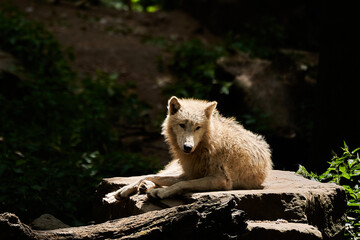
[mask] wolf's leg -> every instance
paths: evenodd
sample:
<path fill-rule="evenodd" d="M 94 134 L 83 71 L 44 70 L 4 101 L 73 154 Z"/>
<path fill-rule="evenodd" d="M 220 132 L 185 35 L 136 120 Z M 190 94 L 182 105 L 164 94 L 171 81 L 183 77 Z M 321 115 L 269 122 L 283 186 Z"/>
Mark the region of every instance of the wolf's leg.
<path fill-rule="evenodd" d="M 125 197 L 133 194 L 137 191 L 138 187 L 143 180 L 146 180 L 147 177 L 151 177 L 154 175 L 149 175 L 144 178 L 139 180 L 134 183 L 129 184 L 125 186 L 124 186 L 117 190 L 109 193 L 104 196 L 103 201 L 105 203 L 111 204 L 117 202 L 121 197 Z"/>
<path fill-rule="evenodd" d="M 103 198 L 103 201 L 108 203 L 110 204 L 115 202 L 122 197 L 127 197 L 137 192 L 138 191 L 140 186 L 143 181 L 149 181 L 154 183 L 154 185 L 163 186 L 169 186 L 174 184 L 184 179 L 184 175 L 171 176 L 153 175 L 149 175 L 134 183 L 125 186 L 121 188 L 116 191 L 109 193 Z"/>
<path fill-rule="evenodd" d="M 149 191 L 154 188 L 159 187 L 159 186 L 154 183 L 154 182 L 146 180 L 143 180 L 139 185 L 137 191 L 137 192 L 141 193 L 145 193 Z"/>
<path fill-rule="evenodd" d="M 161 186 L 169 186 L 174 184 L 184 179 L 183 175 L 177 176 L 173 176 L 153 175 L 149 175 L 139 181 L 136 182 L 132 184 L 130 184 L 121 188 L 118 195 L 121 197 L 127 197 L 137 192 L 143 183 L 148 185 L 152 188 L 156 186 L 156 185 Z M 149 182 L 153 183 L 153 185 L 149 183 Z"/>
<path fill-rule="evenodd" d="M 231 181 L 226 178 L 218 176 L 210 176 L 206 177 L 192 180 L 184 181 L 179 182 L 172 185 L 167 188 L 156 188 L 149 191 L 148 194 L 152 197 L 163 199 L 174 195 L 184 193 L 182 192 L 197 191 L 220 190 L 228 190 L 232 188 Z"/>
<path fill-rule="evenodd" d="M 145 193 L 149 191 L 154 188 L 164 186 L 169 186 L 181 181 L 185 179 L 186 178 L 182 175 L 178 176 L 177 175 L 173 176 L 164 175 L 158 174 L 160 175 L 156 175 L 142 179 L 141 183 L 138 186 L 137 192 Z"/>
<path fill-rule="evenodd" d="M 147 180 L 154 182 L 156 185 L 163 186 L 170 186 L 174 184 L 184 180 L 185 178 L 186 177 L 182 174 L 180 175 L 155 175 L 149 178 L 144 179 Z"/>

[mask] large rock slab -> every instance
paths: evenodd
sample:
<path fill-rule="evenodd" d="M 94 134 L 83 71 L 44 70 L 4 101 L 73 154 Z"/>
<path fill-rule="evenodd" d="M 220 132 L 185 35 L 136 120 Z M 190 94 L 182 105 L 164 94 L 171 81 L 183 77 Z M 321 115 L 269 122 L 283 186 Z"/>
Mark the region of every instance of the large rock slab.
<path fill-rule="evenodd" d="M 346 203 L 346 194 L 342 187 L 332 183 L 321 183 L 303 178 L 293 172 L 273 170 L 263 185 L 264 189 L 254 190 L 239 190 L 189 193 L 169 199 L 162 200 L 150 199 L 145 194 L 137 194 L 129 198 L 125 198 L 113 205 L 102 205 L 101 200 L 105 194 L 137 180 L 142 177 L 135 177 L 123 178 L 119 177 L 104 179 L 97 190 L 96 198 L 97 198 L 94 211 L 98 222 L 147 212 L 177 206 L 194 202 L 228 197 L 231 196 L 237 201 L 237 208 L 246 211 L 248 219 L 259 222 L 274 221 L 281 219 L 288 223 L 306 224 L 314 227 L 320 231 L 323 239 L 341 239 L 343 235 L 344 227 Z M 295 226 L 286 225 L 291 228 Z"/>
<path fill-rule="evenodd" d="M 84 226 L 64 228 L 52 230 L 34 230 L 22 223 L 16 215 L 11 213 L 4 213 L 0 214 L 0 239 L 23 240 L 95 240 L 111 239 L 122 240 L 140 240 L 148 239 L 165 240 L 169 239 L 176 240 L 181 240 L 185 239 L 192 240 L 200 239 L 215 240 L 231 240 L 246 233 L 245 212 L 234 208 L 237 202 L 231 197 L 216 199 L 209 201 L 198 201 L 194 203 L 171 208 L 153 211 L 142 214 L 96 224 Z"/>

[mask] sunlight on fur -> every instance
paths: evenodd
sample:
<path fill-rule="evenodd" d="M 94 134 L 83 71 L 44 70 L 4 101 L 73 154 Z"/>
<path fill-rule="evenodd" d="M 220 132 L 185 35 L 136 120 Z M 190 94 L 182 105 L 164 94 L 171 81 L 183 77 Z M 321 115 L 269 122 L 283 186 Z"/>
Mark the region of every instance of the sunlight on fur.
<path fill-rule="evenodd" d="M 116 191 L 106 195 L 104 201 L 110 203 L 116 202 L 120 197 L 127 197 L 140 191 L 147 192 L 148 196 L 161 199 L 188 192 L 221 190 L 242 189 L 259 189 L 272 168 L 271 151 L 264 138 L 247 130 L 233 118 L 225 118 L 216 110 L 217 102 L 213 102 L 191 99 L 180 99 L 172 96 L 168 102 L 168 114 L 162 126 L 162 133 L 169 146 L 173 159 L 165 168 L 157 174 L 147 176 L 139 181 L 123 187 Z"/>

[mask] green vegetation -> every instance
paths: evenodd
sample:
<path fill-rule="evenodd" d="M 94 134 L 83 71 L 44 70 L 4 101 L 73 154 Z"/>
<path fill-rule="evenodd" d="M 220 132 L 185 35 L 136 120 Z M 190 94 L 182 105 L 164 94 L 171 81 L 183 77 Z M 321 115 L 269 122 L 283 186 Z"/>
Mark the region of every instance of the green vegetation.
<path fill-rule="evenodd" d="M 230 50 L 226 46 L 226 41 L 223 45 L 226 47 L 216 46 L 208 46 L 198 41 L 188 41 L 174 47 L 172 51 L 173 55 L 169 67 L 171 71 L 176 77 L 176 82 L 168 85 L 164 89 L 164 94 L 169 97 L 174 95 L 180 97 L 186 97 L 211 100 L 218 99 L 228 94 L 232 85 L 232 81 L 222 80 L 221 72 L 216 62 L 221 57 L 230 54 Z M 258 109 L 241 109 L 245 111 L 240 115 L 236 116 L 238 120 L 248 128 L 256 132 L 269 135 L 271 134 L 269 130 L 270 118 Z M 163 64 L 159 60 L 159 69 L 163 69 Z"/>
<path fill-rule="evenodd" d="M 127 134 L 126 129 L 149 124 L 147 113 L 150 107 L 139 100 L 135 93 L 135 86 L 131 84 L 119 85 L 116 74 L 107 74 L 99 71 L 96 77 L 80 79 L 70 66 L 73 56 L 70 50 L 62 48 L 54 37 L 40 24 L 28 20 L 20 13 L 12 9 L 2 9 L 0 13 L 0 49 L 11 54 L 19 63 L 16 67 L 0 74 L 0 211 L 11 211 L 20 216 L 22 220 L 28 221 L 46 212 L 53 214 L 68 223 L 75 225 L 83 224 L 90 219 L 91 198 L 98 183 L 103 177 L 136 175 L 155 171 L 160 167 L 157 161 L 128 151 L 122 146 L 121 138 Z M 221 98 L 229 93 L 232 81 L 222 80 L 216 62 L 220 57 L 239 51 L 248 52 L 250 56 L 268 57 L 274 54 L 274 45 L 278 45 L 283 39 L 282 29 L 272 21 L 264 21 L 264 27 L 258 28 L 247 26 L 248 34 L 238 35 L 229 34 L 228 38 L 219 45 L 207 45 L 197 41 L 190 41 L 178 44 L 181 40 L 175 38 L 144 36 L 143 41 L 160 47 L 170 51 L 173 55 L 169 65 L 170 71 L 176 76 L 176 82 L 165 87 L 164 92 L 167 96 L 172 95 L 212 100 Z M 238 119 L 249 129 L 262 133 L 268 131 L 269 117 L 255 109 L 250 109 Z M 179 1 L 153 0 L 130 0 L 133 11 L 153 11 L 173 8 Z M 125 0 L 89 0 L 90 5 L 104 3 L 113 7 L 124 9 L 128 8 Z M 131 27 L 120 25 L 107 27 L 107 31 L 129 36 L 132 32 Z M 157 66 L 164 70 L 168 65 L 160 57 Z M 273 41 L 265 41 L 271 34 Z"/>
<path fill-rule="evenodd" d="M 129 10 L 129 5 L 127 4 L 131 4 L 131 7 L 132 11 L 147 12 L 154 12 L 159 10 L 160 9 L 169 9 L 173 8 L 177 5 L 177 1 L 157 0 L 133 0 L 129 1 L 125 0 L 101 0 L 100 2 L 104 4 L 106 6 L 111 7 L 116 9 Z"/>
<path fill-rule="evenodd" d="M 245 114 L 241 114 L 240 116 L 236 116 L 239 121 L 248 129 L 250 129 L 255 132 L 264 135 L 268 137 L 273 135 L 273 133 L 270 129 L 271 120 L 269 115 L 264 113 L 260 110 L 255 108 L 256 109 L 247 109 Z"/>
<path fill-rule="evenodd" d="M 165 88 L 165 94 L 170 95 L 175 95 L 181 97 L 192 97 L 202 99 L 211 99 L 211 96 L 215 94 L 228 94 L 231 82 L 221 81 L 216 78 L 216 60 L 225 54 L 221 47 L 209 47 L 198 41 L 190 41 L 179 45 L 175 48 L 173 57 L 170 66 L 171 71 L 177 76 L 176 84 L 173 84 Z"/>
<path fill-rule="evenodd" d="M 360 148 L 350 151 L 346 143 L 344 143 L 343 152 L 341 156 L 339 156 L 334 153 L 334 155 L 327 170 L 323 173 L 319 175 L 312 172 L 308 172 L 302 165 L 297 172 L 307 178 L 318 181 L 325 182 L 333 182 L 340 185 L 344 187 L 347 194 L 347 200 L 348 198 L 347 207 L 347 219 L 345 236 L 349 239 L 355 240 L 360 239 L 360 160 L 359 156 Z"/>
<path fill-rule="evenodd" d="M 74 77 L 74 74 L 68 64 L 68 60 L 73 56 L 68 53 L 65 57 L 62 51 L 59 44 L 53 36 L 40 23 L 30 22 L 23 17 L 15 8 L 4 8 L 0 13 L 0 31 L 1 29 L 0 47 L 13 55 L 13 56 L 21 61 L 26 71 L 30 71 L 37 78 L 41 80 L 51 81 L 57 85 L 63 84 L 64 86 L 68 80 Z"/>
<path fill-rule="evenodd" d="M 279 46 L 283 46 L 286 38 L 285 29 L 279 24 L 275 18 L 267 16 L 264 16 L 261 20 L 260 18 L 258 25 L 246 24 L 241 34 L 240 33 L 236 34 L 232 32 L 229 33 L 225 39 L 224 43 L 226 48 L 230 51 L 238 51 L 248 53 L 251 57 L 270 58 L 276 53 Z"/>
<path fill-rule="evenodd" d="M 70 50 L 62 49 L 56 39 L 41 24 L 28 20 L 16 10 L 8 8 L 0 11 L 0 49 L 9 53 L 19 62 L 16 67 L 0 74 L 0 140 L 0 211 L 12 211 L 27 222 L 45 212 L 51 213 L 69 223 L 76 225 L 84 223 L 90 218 L 89 208 L 94 190 L 101 178 L 119 175 L 135 175 L 157 170 L 160 166 L 156 160 L 146 158 L 141 155 L 127 152 L 122 145 L 120 140 L 126 133 L 126 128 L 148 124 L 147 112 L 149 107 L 137 98 L 132 84 L 118 85 L 116 74 L 106 74 L 99 71 L 96 77 L 80 79 L 70 66 L 73 56 Z M 209 99 L 229 93 L 231 82 L 217 80 L 216 60 L 226 54 L 223 47 L 215 46 L 208 46 L 197 41 L 191 41 L 178 45 L 171 45 L 173 56 L 170 66 L 171 71 L 177 76 L 176 88 L 169 86 L 164 90 L 166 94 L 171 95 Z M 254 124 L 254 118 L 250 115 L 245 115 L 245 121 L 250 124 Z M 164 46 L 164 41 L 160 39 L 159 44 Z"/>
<path fill-rule="evenodd" d="M 68 55 L 64 56 L 63 51 L 55 39 L 42 25 L 29 21 L 16 11 L 8 9 L 0 13 L 0 48 L 12 54 L 21 63 L 19 68 L 0 73 L 0 211 L 12 211 L 27 221 L 47 212 L 53 214 L 66 222 L 76 225 L 84 223 L 89 220 L 93 193 L 101 178 L 120 175 L 132 175 L 155 171 L 159 167 L 158 162 L 133 153 L 126 152 L 120 141 L 126 127 L 142 124 L 147 121 L 145 114 L 148 106 L 139 100 L 135 94 L 133 85 L 120 85 L 116 83 L 117 75 L 100 73 L 94 78 L 78 79 L 70 67 Z"/>

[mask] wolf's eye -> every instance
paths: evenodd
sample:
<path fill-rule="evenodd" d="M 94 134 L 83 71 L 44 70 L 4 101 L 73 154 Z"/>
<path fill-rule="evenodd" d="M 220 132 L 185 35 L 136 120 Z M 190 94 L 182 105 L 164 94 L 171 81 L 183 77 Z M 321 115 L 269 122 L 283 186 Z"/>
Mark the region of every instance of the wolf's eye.
<path fill-rule="evenodd" d="M 195 131 L 200 129 L 202 127 L 199 126 L 195 128 Z"/>
<path fill-rule="evenodd" d="M 185 124 L 179 124 L 180 127 L 184 129 L 185 128 Z"/>

